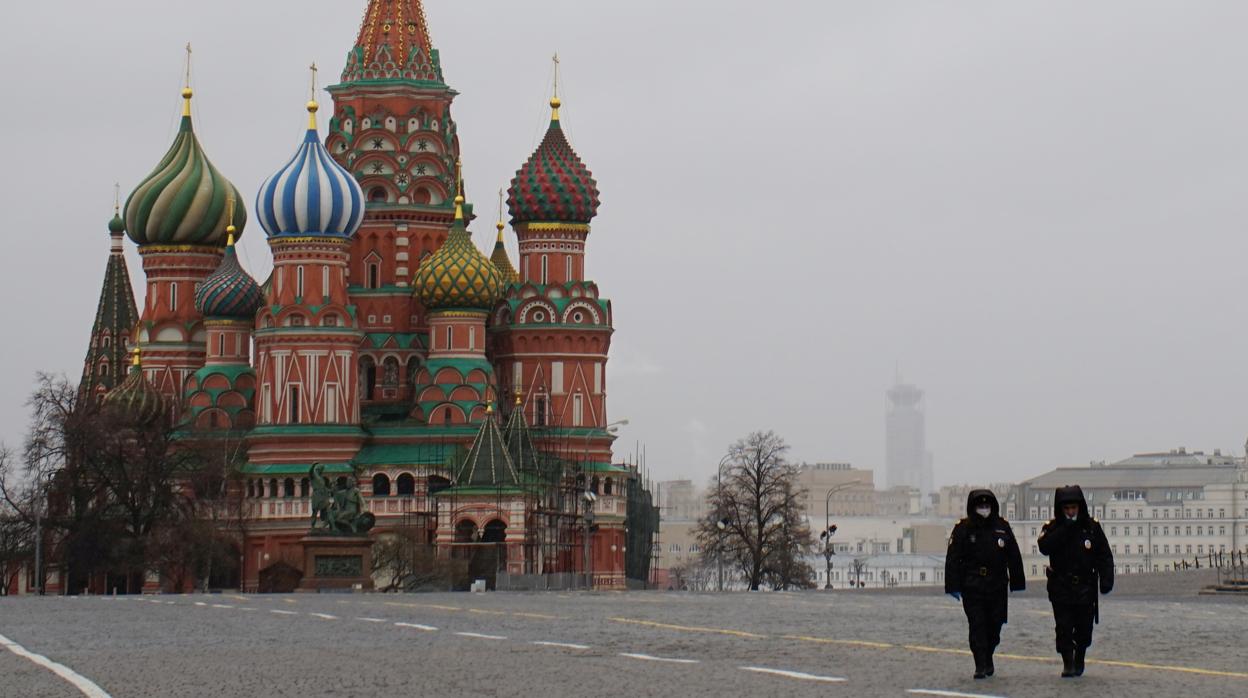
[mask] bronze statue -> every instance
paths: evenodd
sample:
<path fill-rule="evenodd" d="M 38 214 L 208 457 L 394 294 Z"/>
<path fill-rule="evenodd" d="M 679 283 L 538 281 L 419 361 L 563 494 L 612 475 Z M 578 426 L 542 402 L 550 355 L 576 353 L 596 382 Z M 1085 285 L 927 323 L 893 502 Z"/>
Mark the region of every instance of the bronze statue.
<path fill-rule="evenodd" d="M 366 510 L 363 498 L 357 486 L 345 479 L 336 486 L 330 480 L 324 473 L 324 465 L 318 462 L 312 465 L 309 472 L 309 478 L 312 490 L 311 499 L 312 514 L 311 529 L 315 532 L 323 532 L 333 535 L 360 535 L 368 532 L 375 525 L 375 516 Z"/>

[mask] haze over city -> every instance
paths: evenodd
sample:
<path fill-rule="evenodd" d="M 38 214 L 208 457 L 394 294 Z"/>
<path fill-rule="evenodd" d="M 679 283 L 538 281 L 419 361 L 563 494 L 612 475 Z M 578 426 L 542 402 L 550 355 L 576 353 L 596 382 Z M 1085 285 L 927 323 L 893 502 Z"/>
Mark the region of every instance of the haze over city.
<path fill-rule="evenodd" d="M 540 139 L 548 118 L 552 52 L 562 56 L 565 129 L 600 181 L 604 201 L 591 236 L 588 275 L 611 292 L 617 333 L 607 374 L 613 419 L 630 418 L 615 451 L 622 456 L 641 438 L 658 477 L 710 477 L 725 446 L 753 429 L 774 429 L 790 442 L 794 459 L 843 461 L 878 469 L 883 461 L 885 392 L 897 370 L 927 392 L 927 439 L 938 483 L 1019 480 L 1046 469 L 1182 446 L 1241 452 L 1248 419 L 1241 395 L 1248 382 L 1248 330 L 1242 322 L 1248 100 L 1239 88 L 1248 58 L 1248 5 L 1231 2 L 971 3 L 659 1 L 620 3 L 479 0 L 471 3 L 429 2 L 426 9 L 456 101 L 469 198 L 476 204 L 475 240 L 483 249 L 491 242 L 497 195 Z M 304 118 L 309 63 L 321 63 L 323 83 L 333 82 L 359 21 L 359 3 L 219 2 L 209 5 L 129 1 L 77 5 L 21 4 L 0 27 L 0 59 L 8 67 L 10 107 L 0 112 L 9 152 L 0 187 L 9 232 L 0 281 L 12 323 L 0 385 L 0 440 L 20 446 L 34 371 L 79 375 L 107 254 L 114 181 L 129 192 L 165 150 L 177 125 L 184 44 L 194 44 L 195 128 L 217 167 L 251 200 L 261 181 L 288 157 Z M 255 219 L 241 242 L 243 265 L 261 280 L 272 258 Z M 128 265 L 141 300 L 142 265 L 128 244 Z M 299 31 L 273 32 L 296 15 Z"/>

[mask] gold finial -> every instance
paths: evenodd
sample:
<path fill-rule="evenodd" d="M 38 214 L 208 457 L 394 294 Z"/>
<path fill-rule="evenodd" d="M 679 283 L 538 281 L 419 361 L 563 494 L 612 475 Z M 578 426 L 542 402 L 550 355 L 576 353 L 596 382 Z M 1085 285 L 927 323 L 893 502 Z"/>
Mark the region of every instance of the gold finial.
<path fill-rule="evenodd" d="M 232 192 L 227 196 L 227 220 L 228 222 L 226 230 L 228 236 L 226 245 L 232 247 L 235 243 L 235 236 L 237 229 L 234 224 L 235 208 L 235 198 Z"/>
<path fill-rule="evenodd" d="M 190 86 L 191 82 L 191 69 L 192 47 L 189 42 L 186 46 L 185 81 L 181 94 L 184 100 L 183 111 L 183 117 L 191 117 L 191 100 L 193 96 L 193 91 Z"/>
<path fill-rule="evenodd" d="M 136 368 L 141 367 L 141 350 L 137 345 L 132 352 L 132 366 Z"/>
<path fill-rule="evenodd" d="M 455 221 L 464 221 L 463 206 L 466 200 L 463 194 L 463 189 L 462 160 L 456 160 L 456 176 L 457 194 L 454 200 L 455 206 Z"/>
<path fill-rule="evenodd" d="M 320 109 L 316 100 L 318 69 L 317 63 L 313 62 L 310 67 L 311 75 L 311 86 L 310 99 L 307 104 L 307 110 L 309 113 L 309 130 L 317 130 L 316 112 Z"/>
<path fill-rule="evenodd" d="M 562 103 L 558 95 L 560 60 L 557 51 L 552 58 L 554 66 L 554 85 L 550 105 L 552 109 L 552 121 L 558 121 L 560 117 L 559 112 Z"/>
<path fill-rule="evenodd" d="M 488 415 L 492 415 L 494 411 L 492 402 L 488 403 L 487 402 L 487 407 L 486 414 Z"/>
<path fill-rule="evenodd" d="M 115 192 L 114 201 L 115 214 L 119 216 L 120 214 L 120 184 L 115 182 L 114 187 Z"/>
<path fill-rule="evenodd" d="M 517 407 L 521 406 L 523 402 L 522 397 L 522 391 L 516 389 L 515 394 L 515 404 Z"/>

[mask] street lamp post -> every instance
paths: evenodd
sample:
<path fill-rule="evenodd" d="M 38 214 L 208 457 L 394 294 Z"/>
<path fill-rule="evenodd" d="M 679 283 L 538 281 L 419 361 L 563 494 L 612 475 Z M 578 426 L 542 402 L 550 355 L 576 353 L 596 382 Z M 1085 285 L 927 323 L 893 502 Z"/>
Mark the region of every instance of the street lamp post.
<path fill-rule="evenodd" d="M 829 590 L 833 588 L 831 582 L 832 558 L 835 553 L 832 543 L 832 537 L 838 528 L 830 523 L 830 500 L 832 495 L 839 491 L 860 483 L 860 480 L 853 480 L 834 486 L 828 490 L 825 497 L 825 528 L 819 537 L 824 541 L 824 553 L 826 566 L 825 575 L 825 584 L 824 588 Z"/>
<path fill-rule="evenodd" d="M 591 528 L 594 516 L 593 506 L 597 498 L 596 494 L 591 490 L 587 489 L 583 494 L 583 500 L 585 504 L 583 547 L 585 578 L 585 589 L 592 588 L 592 578 L 590 544 Z"/>
<path fill-rule="evenodd" d="M 722 592 L 724 588 L 723 555 L 723 544 L 724 536 L 727 526 L 727 518 L 723 516 L 723 496 L 722 482 L 723 468 L 732 457 L 730 453 L 722 458 L 717 467 L 717 515 L 716 526 L 718 531 L 717 558 L 718 582 L 718 591 Z"/>

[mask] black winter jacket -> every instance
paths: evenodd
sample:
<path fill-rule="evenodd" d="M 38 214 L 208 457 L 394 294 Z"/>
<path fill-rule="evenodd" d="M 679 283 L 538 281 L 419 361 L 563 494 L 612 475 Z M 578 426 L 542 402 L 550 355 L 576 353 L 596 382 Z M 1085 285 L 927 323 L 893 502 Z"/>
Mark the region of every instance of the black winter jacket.
<path fill-rule="evenodd" d="M 946 558 L 945 577 L 945 593 L 957 592 L 967 595 L 1004 594 L 1007 588 L 1013 591 L 1024 591 L 1026 584 L 1021 555 L 1011 527 L 999 514 L 999 505 L 991 490 L 975 490 L 968 495 L 967 512 L 968 516 L 957 524 L 952 532 Z M 975 513 L 973 502 L 984 495 L 990 499 L 992 511 L 989 517 L 984 518 Z"/>
<path fill-rule="evenodd" d="M 1051 602 L 1070 604 L 1094 604 L 1097 600 L 1097 592 L 1108 595 L 1114 586 L 1114 566 L 1113 555 L 1101 525 L 1089 515 L 1087 504 L 1080 487 L 1076 486 L 1057 488 L 1054 501 L 1057 517 L 1044 525 L 1037 544 L 1040 552 L 1049 557 L 1047 591 Z M 1066 503 L 1079 503 L 1079 516 L 1073 521 L 1066 519 L 1061 510 Z"/>

